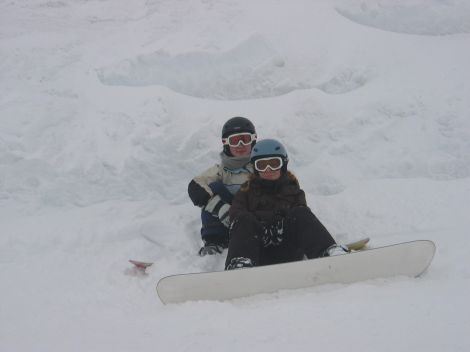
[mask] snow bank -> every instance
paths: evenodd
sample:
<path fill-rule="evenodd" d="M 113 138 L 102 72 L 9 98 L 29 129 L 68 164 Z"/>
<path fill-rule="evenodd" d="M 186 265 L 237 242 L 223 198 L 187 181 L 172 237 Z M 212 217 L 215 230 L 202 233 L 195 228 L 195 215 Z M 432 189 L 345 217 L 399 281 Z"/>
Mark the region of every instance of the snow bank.
<path fill-rule="evenodd" d="M 434 36 L 464 33 L 470 33 L 470 4 L 462 0 L 434 0 L 430 1 L 424 0 L 415 0 L 404 2 L 399 2 L 391 0 L 368 0 L 364 1 L 344 1 L 342 4 L 337 6 L 337 12 L 349 19 L 363 25 L 374 27 L 378 29 L 395 32 L 408 34 L 427 35 Z"/>
<path fill-rule="evenodd" d="M 254 2 L 208 1 L 37 1 L 0 3 L 0 222 L 2 230 L 0 237 L 0 351 L 40 351 L 217 350 L 261 349 L 270 351 L 328 349 L 366 350 L 467 351 L 470 347 L 466 292 L 470 286 L 470 275 L 466 245 L 470 223 L 467 213 L 470 196 L 470 85 L 469 7 L 465 1 L 294 1 L 287 3 L 265 0 Z M 312 209 L 338 239 L 343 242 L 370 235 L 373 246 L 417 239 L 436 241 L 438 252 L 428 274 L 417 280 L 401 278 L 280 293 L 231 302 L 194 302 L 176 306 L 162 306 L 155 294 L 157 279 L 169 274 L 223 269 L 223 257 L 200 258 L 196 254 L 199 247 L 199 210 L 191 205 L 185 190 L 190 179 L 217 160 L 221 125 L 230 117 L 240 115 L 253 119 L 261 138 L 278 138 L 288 147 L 291 168 L 299 178 Z M 155 261 L 147 276 L 137 275 L 126 261 L 130 258 Z"/>

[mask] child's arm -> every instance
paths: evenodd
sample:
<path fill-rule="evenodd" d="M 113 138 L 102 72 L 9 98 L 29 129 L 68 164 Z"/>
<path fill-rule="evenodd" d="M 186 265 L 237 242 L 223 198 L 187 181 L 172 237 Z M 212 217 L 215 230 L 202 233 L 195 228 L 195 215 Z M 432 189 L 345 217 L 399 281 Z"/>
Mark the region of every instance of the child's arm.
<path fill-rule="evenodd" d="M 220 172 L 220 165 L 215 165 L 208 169 L 200 175 L 196 176 L 191 181 L 188 186 L 188 193 L 193 203 L 197 206 L 202 207 L 206 205 L 208 200 L 214 195 L 209 185 L 210 184 L 218 180 L 221 180 L 222 176 Z"/>

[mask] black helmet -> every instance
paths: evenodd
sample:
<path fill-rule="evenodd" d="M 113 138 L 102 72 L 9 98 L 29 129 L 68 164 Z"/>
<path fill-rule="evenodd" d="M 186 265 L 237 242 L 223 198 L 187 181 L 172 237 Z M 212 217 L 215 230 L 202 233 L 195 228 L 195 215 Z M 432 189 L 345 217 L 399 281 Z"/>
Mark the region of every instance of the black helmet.
<path fill-rule="evenodd" d="M 232 117 L 223 125 L 222 132 L 222 138 L 225 138 L 233 134 L 245 132 L 256 134 L 255 126 L 253 124 L 249 119 L 242 117 Z M 231 156 L 230 149 L 228 145 L 224 145 L 224 153 L 229 156 Z M 256 143 L 256 139 L 252 144 L 252 148 Z"/>
<path fill-rule="evenodd" d="M 222 131 L 222 138 L 225 138 L 230 135 L 236 133 L 247 132 L 255 134 L 256 132 L 255 128 L 253 124 L 249 119 L 242 117 L 233 117 L 228 120 L 223 126 Z"/>

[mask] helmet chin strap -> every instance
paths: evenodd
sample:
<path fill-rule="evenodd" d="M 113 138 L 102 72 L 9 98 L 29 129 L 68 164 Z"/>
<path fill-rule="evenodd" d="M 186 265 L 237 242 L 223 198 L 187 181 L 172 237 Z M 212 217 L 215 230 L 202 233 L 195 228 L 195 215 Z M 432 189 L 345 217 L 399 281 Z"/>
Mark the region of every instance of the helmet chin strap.
<path fill-rule="evenodd" d="M 224 145 L 223 148 L 223 150 L 224 154 L 230 157 L 233 157 L 232 152 L 231 154 L 230 147 L 228 145 Z"/>

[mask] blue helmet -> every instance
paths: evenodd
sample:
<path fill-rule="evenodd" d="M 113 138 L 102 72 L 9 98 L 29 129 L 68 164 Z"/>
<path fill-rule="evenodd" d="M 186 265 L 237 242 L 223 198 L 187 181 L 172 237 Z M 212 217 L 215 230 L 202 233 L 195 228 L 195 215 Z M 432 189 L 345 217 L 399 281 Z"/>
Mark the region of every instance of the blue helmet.
<path fill-rule="evenodd" d="M 254 147 L 253 147 L 251 155 L 251 162 L 254 163 L 258 159 L 277 156 L 282 158 L 283 164 L 282 171 L 285 172 L 287 171 L 287 165 L 289 160 L 286 148 L 278 141 L 274 139 L 266 139 L 258 141 Z"/>

